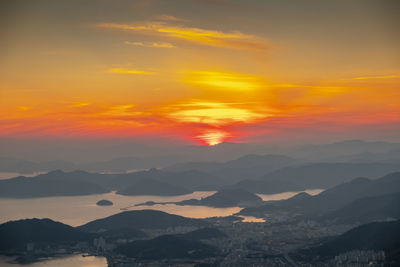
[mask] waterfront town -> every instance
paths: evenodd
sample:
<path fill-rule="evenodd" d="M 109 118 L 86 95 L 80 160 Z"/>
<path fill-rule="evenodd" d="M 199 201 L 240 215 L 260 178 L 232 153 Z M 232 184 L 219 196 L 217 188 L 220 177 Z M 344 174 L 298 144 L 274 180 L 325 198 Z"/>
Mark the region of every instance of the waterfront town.
<path fill-rule="evenodd" d="M 122 237 L 110 239 L 99 234 L 91 241 L 84 241 L 78 242 L 73 245 L 46 246 L 30 243 L 26 243 L 26 249 L 16 260 L 21 263 L 35 261 L 41 258 L 72 254 L 80 254 L 84 257 L 91 256 L 102 256 L 107 258 L 108 266 L 113 267 L 146 266 L 259 266 L 384 266 L 385 258 L 385 252 L 369 250 L 362 251 L 356 250 L 336 255 L 332 258 L 316 260 L 312 257 L 307 260 L 298 257 L 298 250 L 313 247 L 330 238 L 342 234 L 356 225 L 330 225 L 307 219 L 286 218 L 284 221 L 281 216 L 266 218 L 264 222 L 243 222 L 243 218 L 234 216 L 228 217 L 215 217 L 204 220 L 208 223 L 208 229 L 212 228 L 222 232 L 223 236 L 214 237 L 206 236 L 200 238 L 203 243 L 216 248 L 219 252 L 213 256 L 199 258 L 151 259 L 133 258 L 116 252 L 116 248 L 122 245 L 135 240 Z M 198 230 L 199 226 L 180 226 L 161 229 L 145 230 L 147 240 L 160 236 L 186 234 Z"/>

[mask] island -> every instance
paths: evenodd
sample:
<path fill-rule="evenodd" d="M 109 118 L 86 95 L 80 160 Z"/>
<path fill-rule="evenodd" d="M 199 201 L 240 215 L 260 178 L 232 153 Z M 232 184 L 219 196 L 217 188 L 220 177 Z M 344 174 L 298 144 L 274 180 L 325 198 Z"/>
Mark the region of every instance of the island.
<path fill-rule="evenodd" d="M 219 208 L 232 207 L 256 207 L 264 204 L 263 200 L 258 196 L 245 190 L 241 189 L 234 189 L 228 188 L 226 189 L 222 189 L 218 191 L 214 194 L 210 196 L 200 199 L 190 199 L 177 202 L 159 202 L 149 201 L 142 203 L 137 204 L 134 206 L 151 206 L 159 204 L 163 205 L 164 204 L 187 205 L 198 206 L 206 206 Z"/>
<path fill-rule="evenodd" d="M 96 203 L 96 205 L 101 206 L 112 206 L 113 204 L 113 202 L 112 201 L 103 199 L 104 200 L 101 200 Z"/>

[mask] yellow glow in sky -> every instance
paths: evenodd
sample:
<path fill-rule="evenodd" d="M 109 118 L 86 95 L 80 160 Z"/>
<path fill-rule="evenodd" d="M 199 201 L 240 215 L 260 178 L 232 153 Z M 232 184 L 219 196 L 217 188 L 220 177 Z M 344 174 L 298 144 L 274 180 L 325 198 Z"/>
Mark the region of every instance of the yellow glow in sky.
<path fill-rule="evenodd" d="M 245 91 L 254 90 L 260 88 L 261 84 L 260 79 L 253 76 L 235 73 L 224 72 L 210 71 L 192 71 L 186 78 L 187 82 L 206 86 L 217 87 L 221 89 L 232 90 Z"/>
<path fill-rule="evenodd" d="M 217 130 L 213 130 L 197 136 L 198 139 L 205 141 L 207 145 L 213 146 L 219 144 L 225 140 L 228 136 L 229 138 L 229 134 L 223 131 Z"/>
<path fill-rule="evenodd" d="M 243 50 L 248 50 L 265 51 L 270 48 L 269 43 L 261 38 L 250 34 L 245 34 L 239 31 L 229 32 L 231 33 L 192 27 L 187 27 L 179 25 L 171 25 L 166 22 L 151 21 L 143 24 L 136 24 L 132 25 L 128 24 L 106 23 L 98 24 L 97 27 L 108 29 L 116 29 L 135 32 L 142 32 L 148 34 L 168 37 L 172 39 L 179 39 L 209 46 L 222 47 Z"/>
<path fill-rule="evenodd" d="M 179 106 L 183 109 L 171 113 L 170 116 L 176 120 L 183 122 L 202 123 L 212 125 L 224 125 L 229 124 L 234 122 L 238 122 L 249 123 L 262 118 L 267 118 L 269 114 L 264 113 L 259 113 L 243 108 L 238 107 L 234 107 L 228 104 L 223 103 L 203 102 L 197 102 L 189 104 L 183 106 Z"/>
<path fill-rule="evenodd" d="M 326 138 L 362 138 L 360 133 L 372 136 L 397 136 L 400 128 L 400 62 L 397 5 L 392 1 L 329 1 L 304 1 L 301 8 L 294 8 L 291 1 L 191 1 L 174 0 L 162 1 L 88 1 L 42 1 L 21 0 L 2 2 L 2 33 L 4 37 L 0 43 L 0 138 L 25 138 L 53 136 L 71 138 L 86 136 L 146 138 L 151 134 L 164 138 L 176 137 L 184 142 L 201 142 L 213 145 L 227 140 L 234 142 L 268 140 L 273 135 L 283 139 L 285 134 Z"/>
<path fill-rule="evenodd" d="M 151 75 L 155 74 L 154 72 L 140 71 L 142 70 L 126 69 L 114 68 L 109 70 L 110 73 L 114 73 L 129 74 L 147 75 Z"/>
<path fill-rule="evenodd" d="M 177 48 L 173 44 L 164 42 L 162 43 L 155 42 L 151 43 L 137 42 L 125 41 L 124 44 L 136 46 L 146 47 L 163 48 Z"/>
<path fill-rule="evenodd" d="M 360 80 L 377 79 L 393 79 L 400 78 L 400 74 L 393 74 L 395 75 L 390 75 L 374 76 L 359 77 L 353 78 L 356 80 Z"/>

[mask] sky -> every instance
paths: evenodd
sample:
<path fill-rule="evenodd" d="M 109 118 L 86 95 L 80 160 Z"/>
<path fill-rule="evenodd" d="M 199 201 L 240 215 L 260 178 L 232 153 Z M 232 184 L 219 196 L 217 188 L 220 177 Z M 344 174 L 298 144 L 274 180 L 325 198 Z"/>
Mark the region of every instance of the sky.
<path fill-rule="evenodd" d="M 53 139 L 58 140 L 112 139 L 121 138 L 143 142 L 206 145 L 214 145 L 224 142 L 255 143 L 315 140 L 341 140 L 357 138 L 400 141 L 400 2 L 396 0 L 342 0 L 332 1 L 310 0 L 294 1 L 248 0 L 60 0 L 4 0 L 0 4 L 0 140 L 31 140 Z"/>

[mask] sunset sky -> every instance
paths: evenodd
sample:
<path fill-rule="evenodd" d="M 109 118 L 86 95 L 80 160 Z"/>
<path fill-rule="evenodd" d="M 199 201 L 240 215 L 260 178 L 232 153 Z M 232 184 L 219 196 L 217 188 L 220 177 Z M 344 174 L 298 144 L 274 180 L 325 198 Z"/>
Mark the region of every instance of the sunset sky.
<path fill-rule="evenodd" d="M 308 0 L 301 1 L 275 0 L 67 0 L 8 0 L 0 2 L 0 138 L 38 139 L 45 138 L 77 139 L 88 138 L 130 138 L 134 140 L 164 139 L 187 144 L 215 145 L 224 141 L 250 143 L 271 141 L 356 138 L 400 140 L 400 0 L 338 0 L 334 1 Z"/>

